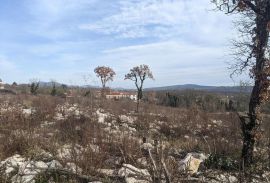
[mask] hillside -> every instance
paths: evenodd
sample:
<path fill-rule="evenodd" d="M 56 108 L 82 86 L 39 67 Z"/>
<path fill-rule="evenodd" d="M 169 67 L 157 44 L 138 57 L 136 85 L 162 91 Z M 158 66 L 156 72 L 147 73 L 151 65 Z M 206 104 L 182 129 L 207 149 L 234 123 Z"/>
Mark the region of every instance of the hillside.
<path fill-rule="evenodd" d="M 145 90 L 150 91 L 163 91 L 180 90 L 196 90 L 213 92 L 217 92 L 226 93 L 226 92 L 230 93 L 234 92 L 232 93 L 243 91 L 241 92 L 246 92 L 248 93 L 252 91 L 252 87 L 250 86 L 246 88 L 242 89 L 241 88 L 240 86 L 207 86 L 192 84 L 186 84 L 184 85 L 177 85 L 158 87 L 148 88 Z"/>

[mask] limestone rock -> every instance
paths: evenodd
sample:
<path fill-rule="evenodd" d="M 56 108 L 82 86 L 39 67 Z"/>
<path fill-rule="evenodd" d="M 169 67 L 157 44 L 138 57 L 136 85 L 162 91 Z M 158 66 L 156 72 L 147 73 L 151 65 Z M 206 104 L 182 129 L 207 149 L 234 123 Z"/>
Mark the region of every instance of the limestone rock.
<path fill-rule="evenodd" d="M 180 161 L 179 166 L 179 170 L 182 171 L 186 171 L 187 173 L 194 174 L 198 172 L 199 167 L 201 163 L 207 159 L 207 156 L 203 155 L 205 154 L 197 153 L 188 153 L 184 159 Z"/>
<path fill-rule="evenodd" d="M 151 182 L 151 176 L 147 169 L 140 169 L 133 166 L 129 164 L 123 164 L 123 167 L 118 171 L 118 175 L 121 177 L 124 177 L 127 183 L 146 183 Z"/>

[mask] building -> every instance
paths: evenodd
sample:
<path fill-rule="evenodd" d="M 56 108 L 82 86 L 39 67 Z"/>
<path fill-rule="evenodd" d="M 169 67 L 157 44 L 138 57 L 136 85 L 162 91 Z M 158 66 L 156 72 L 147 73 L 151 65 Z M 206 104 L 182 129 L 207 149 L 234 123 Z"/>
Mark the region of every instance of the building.
<path fill-rule="evenodd" d="M 110 92 L 106 94 L 106 99 L 113 99 L 117 100 L 127 98 L 133 100 L 137 100 L 137 94 L 133 92 L 120 92 L 110 91 Z"/>
<path fill-rule="evenodd" d="M 0 89 L 3 90 L 5 89 L 3 81 L 0 79 Z"/>

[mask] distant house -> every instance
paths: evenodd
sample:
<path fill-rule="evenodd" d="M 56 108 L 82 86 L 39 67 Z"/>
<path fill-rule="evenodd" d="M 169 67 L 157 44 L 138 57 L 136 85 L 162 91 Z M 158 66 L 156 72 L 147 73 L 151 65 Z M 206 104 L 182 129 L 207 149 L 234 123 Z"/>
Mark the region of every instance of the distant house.
<path fill-rule="evenodd" d="M 3 82 L 0 78 L 0 89 L 3 90 L 5 89 L 5 87 Z"/>
<path fill-rule="evenodd" d="M 120 99 L 127 98 L 133 100 L 137 100 L 137 94 L 133 92 L 122 92 L 110 91 L 110 92 L 106 94 L 106 99 L 114 99 L 118 100 Z"/>

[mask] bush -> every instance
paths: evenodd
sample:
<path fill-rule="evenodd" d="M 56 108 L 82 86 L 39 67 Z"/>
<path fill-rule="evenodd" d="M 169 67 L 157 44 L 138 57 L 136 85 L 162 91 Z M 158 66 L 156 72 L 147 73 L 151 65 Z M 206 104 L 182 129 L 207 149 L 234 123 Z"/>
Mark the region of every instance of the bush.
<path fill-rule="evenodd" d="M 211 154 L 205 162 L 206 163 L 204 163 L 207 168 L 215 169 L 226 170 L 238 170 L 238 165 L 237 161 L 236 161 L 229 157 L 223 155 L 217 154 Z"/>

